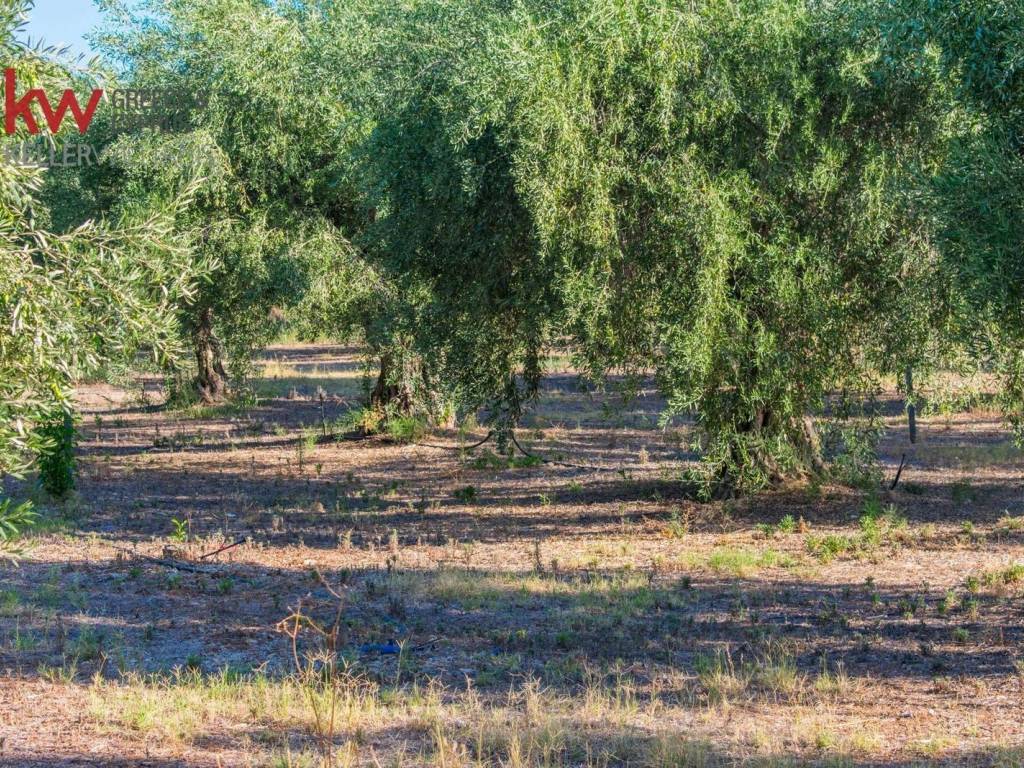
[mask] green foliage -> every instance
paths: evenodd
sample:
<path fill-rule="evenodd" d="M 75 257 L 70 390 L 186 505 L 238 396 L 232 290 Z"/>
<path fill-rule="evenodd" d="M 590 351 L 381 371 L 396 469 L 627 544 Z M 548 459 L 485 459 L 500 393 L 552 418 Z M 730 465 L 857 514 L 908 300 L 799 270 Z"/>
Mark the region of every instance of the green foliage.
<path fill-rule="evenodd" d="M 893 504 L 883 508 L 877 497 L 871 497 L 865 505 L 864 511 L 859 520 L 859 524 L 861 531 L 861 544 L 864 549 L 872 549 L 882 545 L 886 539 L 894 532 L 907 528 L 907 521 Z"/>
<path fill-rule="evenodd" d="M 414 358 L 403 338 L 417 318 L 410 305 L 352 243 L 375 214 L 357 185 L 355 146 L 368 129 L 370 111 L 354 107 L 364 99 L 363 81 L 349 57 L 358 46 L 363 22 L 356 12 L 372 15 L 372 8 L 273 4 L 241 0 L 152 0 L 111 15 L 100 42 L 107 54 L 124 64 L 133 87 L 154 87 L 202 96 L 203 106 L 190 112 L 187 130 L 174 134 L 125 136 L 107 152 L 112 160 L 124 159 L 105 186 L 118 188 L 108 205 L 146 209 L 201 172 L 208 185 L 176 226 L 196 234 L 197 248 L 219 264 L 214 278 L 201 286 L 197 299 L 182 310 L 183 325 L 197 354 L 197 378 L 205 398 L 211 393 L 205 387 L 224 357 L 236 378 L 247 374 L 252 352 L 272 340 L 286 323 L 299 338 L 359 339 L 365 345 L 368 359 Z M 417 362 L 415 366 L 382 366 L 394 386 L 424 399 L 400 403 L 399 412 L 438 410 L 434 388 Z"/>
<path fill-rule="evenodd" d="M 336 430 L 343 435 L 352 432 L 357 432 L 361 434 L 375 434 L 380 430 L 383 422 L 383 417 L 379 409 L 371 407 L 358 407 L 347 411 L 336 423 Z"/>
<path fill-rule="evenodd" d="M 71 387 L 77 378 L 97 371 L 113 361 L 132 359 L 144 348 L 156 358 L 170 359 L 179 352 L 175 308 L 193 294 L 195 282 L 205 269 L 203 262 L 193 259 L 181 237 L 168 227 L 176 209 L 187 201 L 191 188 L 140 216 L 124 212 L 107 220 L 85 221 L 60 235 L 43 230 L 38 222 L 49 220 L 50 211 L 42 194 L 44 174 L 41 168 L 13 163 L 5 156 L 0 165 L 0 475 L 22 475 L 40 455 L 43 478 L 59 492 L 68 489 L 69 445 L 63 429 L 42 428 L 57 413 L 72 412 Z M 26 11 L 24 2 L 6 3 L 0 13 L 0 52 L 6 65 L 16 70 L 19 88 L 91 88 L 94 84 L 88 72 L 64 68 L 50 48 L 28 49 L 15 38 Z M 0 137 L 0 148 L 26 137 L 20 131 Z M 64 140 L 64 133 L 45 137 L 58 144 Z"/>
<path fill-rule="evenodd" d="M 182 519 L 172 518 L 171 522 L 172 526 L 172 532 L 170 535 L 172 540 L 179 543 L 187 543 L 189 536 L 189 530 L 190 526 L 188 520 Z"/>
<path fill-rule="evenodd" d="M 707 485 L 751 487 L 816 466 L 814 438 L 803 416 L 822 405 L 824 394 L 872 369 L 888 370 L 922 344 L 933 323 L 933 255 L 897 190 L 907 168 L 931 163 L 937 122 L 932 81 L 891 78 L 877 52 L 842 15 L 800 0 L 721 1 L 609 0 L 554 3 L 527 0 L 509 5 L 458 2 L 381 8 L 370 33 L 371 59 L 394 61 L 366 148 L 364 170 L 377 218 L 370 229 L 372 254 L 418 304 L 417 346 L 454 386 L 465 407 L 489 406 L 491 421 L 515 420 L 537 388 L 542 350 L 555 339 L 570 335 L 593 374 L 654 367 L 672 413 L 695 411 L 703 431 Z"/>
<path fill-rule="evenodd" d="M 21 552 L 16 542 L 21 532 L 36 521 L 38 517 L 31 503 L 26 501 L 15 506 L 10 498 L 1 498 L 0 503 L 0 559 L 14 560 Z"/>
<path fill-rule="evenodd" d="M 883 434 L 884 425 L 876 415 L 868 418 L 835 423 L 831 424 L 825 438 L 825 443 L 831 454 L 831 467 L 834 477 L 841 482 L 866 491 L 873 491 L 877 489 L 882 480 L 882 469 L 877 457 L 877 445 Z"/>
<path fill-rule="evenodd" d="M 77 435 L 72 416 L 69 412 L 63 412 L 40 425 L 37 431 L 45 445 L 40 452 L 37 461 L 40 483 L 44 490 L 54 498 L 63 499 L 75 486 L 75 447 Z"/>
<path fill-rule="evenodd" d="M 679 509 L 672 509 L 666 529 L 666 535 L 671 538 L 684 539 L 689 532 L 689 522 L 680 513 Z"/>
<path fill-rule="evenodd" d="M 422 418 L 414 415 L 399 415 L 387 420 L 388 435 L 397 442 L 410 443 L 421 439 L 427 434 L 429 426 Z"/>
<path fill-rule="evenodd" d="M 373 317 L 372 278 L 343 232 L 356 222 L 350 191 L 342 176 L 349 157 L 344 138 L 326 127 L 338 120 L 341 106 L 324 93 L 328 81 L 310 69 L 309 32 L 315 28 L 307 13 L 244 0 L 155 0 L 111 15 L 100 39 L 102 50 L 125 66 L 130 87 L 168 89 L 196 98 L 183 131 L 145 132 L 119 137 L 108 150 L 107 205 L 116 210 L 148 210 L 202 178 L 191 207 L 181 211 L 174 226 L 191 238 L 195 252 L 218 265 L 211 279 L 203 283 L 195 299 L 180 307 L 183 328 L 197 355 L 199 386 L 213 385 L 207 365 L 217 368 L 225 358 L 236 378 L 248 374 L 252 351 L 269 343 L 289 321 L 303 334 L 318 336 L 326 332 L 346 338 Z"/>
<path fill-rule="evenodd" d="M 457 489 L 453 492 L 453 496 L 458 500 L 464 503 L 469 504 L 474 503 L 478 498 L 478 493 L 476 488 L 472 485 L 468 485 Z"/>
<path fill-rule="evenodd" d="M 934 54 L 952 101 L 947 113 L 945 154 L 941 165 L 923 178 L 920 207 L 930 221 L 943 257 L 942 267 L 954 279 L 955 330 L 973 355 L 1004 375 L 1003 406 L 1015 427 L 1024 428 L 1024 261 L 1021 257 L 1024 242 L 1024 88 L 1020 74 L 1024 53 L 1024 6 L 1017 0 L 900 0 L 883 4 L 866 4 L 875 11 L 871 23 L 881 31 L 880 51 L 906 79 L 921 78 L 924 53 Z"/>
<path fill-rule="evenodd" d="M 704 462 L 697 479 L 706 494 L 743 490 L 824 470 L 815 420 L 833 391 L 863 395 L 881 374 L 927 369 L 955 353 L 1002 372 L 1007 413 L 1024 425 L 1024 182 L 1021 6 L 1018 0 L 838 0 L 350 0 L 344 3 L 274 3 L 257 0 L 152 0 L 139 4 L 110 3 L 100 44 L 130 87 L 167 89 L 203 100 L 175 130 L 115 135 L 102 117 L 96 129 L 110 137 L 103 166 L 79 175 L 0 165 L 0 472 L 23 472 L 35 453 L 55 488 L 67 490 L 68 442 L 59 431 L 38 428 L 52 412 L 68 410 L 73 379 L 145 348 L 164 358 L 178 383 L 192 376 L 179 352 L 191 343 L 198 380 L 244 374 L 252 353 L 289 324 L 300 335 L 360 339 L 382 367 L 362 426 L 412 440 L 428 415 L 477 413 L 496 428 L 499 448 L 538 391 L 547 351 L 567 344 L 590 377 L 620 374 L 630 383 L 652 370 L 669 405 L 664 417 L 694 413 Z M 865 488 L 877 485 L 877 420 L 832 427 L 824 440 L 840 479 Z M 16 62 L 23 86 L 93 83 L 13 41 L 20 8 L 0 12 L 3 54 Z"/>
<path fill-rule="evenodd" d="M 809 552 L 817 557 L 824 563 L 830 562 L 839 555 L 851 553 L 860 556 L 868 554 L 885 545 L 897 542 L 907 527 L 907 521 L 893 504 L 884 508 L 877 496 L 870 496 L 865 502 L 863 510 L 858 522 L 859 531 L 857 535 L 837 534 L 829 534 L 822 536 L 808 536 L 805 543 Z"/>
<path fill-rule="evenodd" d="M 534 456 L 513 456 L 499 455 L 488 449 L 484 449 L 481 454 L 470 461 L 469 466 L 477 470 L 493 469 L 497 470 L 527 468 L 538 466 L 542 463 L 541 458 Z"/>

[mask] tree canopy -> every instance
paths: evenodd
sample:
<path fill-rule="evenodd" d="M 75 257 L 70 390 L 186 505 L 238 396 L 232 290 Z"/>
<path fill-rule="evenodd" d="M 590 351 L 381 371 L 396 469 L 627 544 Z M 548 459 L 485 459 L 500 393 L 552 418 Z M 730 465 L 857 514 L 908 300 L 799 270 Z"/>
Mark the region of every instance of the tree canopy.
<path fill-rule="evenodd" d="M 46 399 L 61 402 L 76 371 L 133 349 L 192 346 L 201 391 L 212 400 L 224 395 L 225 356 L 240 369 L 278 330 L 278 308 L 305 334 L 359 335 L 380 362 L 379 399 L 442 395 L 508 433 L 539 390 L 546 352 L 567 345 L 592 378 L 653 373 L 667 401 L 665 417 L 692 412 L 699 421 L 705 491 L 728 492 L 822 469 L 815 422 L 835 392 L 863 390 L 879 376 L 935 364 L 954 347 L 1006 373 L 1009 411 L 1024 412 L 1024 262 L 1021 258 L 1021 6 L 1019 2 L 744 0 L 411 0 L 275 3 L 258 0 L 152 0 L 144 5 L 109 3 L 100 46 L 126 86 L 183 94 L 186 120 L 172 130 L 110 132 L 103 168 L 75 177 L 56 174 L 42 197 L 39 172 L 3 165 L 4 307 L 16 330 L 1 355 L 19 391 L 5 396 L 4 441 L 27 448 L 22 408 Z M 5 54 L 18 57 L 19 77 L 89 80 L 13 43 L 17 13 L 4 17 Z M 33 229 L 37 209 L 68 232 L 55 237 Z M 13 286 L 37 282 L 32 304 Z"/>
<path fill-rule="evenodd" d="M 695 410 L 705 435 L 705 451 L 715 478 L 750 486 L 813 465 L 815 450 L 804 417 L 831 391 L 873 372 L 895 371 L 926 346 L 943 310 L 932 242 L 899 193 L 911 170 L 935 166 L 943 90 L 935 78 L 897 78 L 844 16 L 797 0 L 685 3 L 657 0 L 481 5 L 465 20 L 466 4 L 403 15 L 401 38 L 417 52 L 400 63 L 365 151 L 368 179 L 378 213 L 369 245 L 394 276 L 418 287 L 427 298 L 422 342 L 474 406 L 498 394 L 512 415 L 535 390 L 543 348 L 567 336 L 593 372 L 654 370 L 673 412 Z"/>
<path fill-rule="evenodd" d="M 40 228 L 36 221 L 48 218 L 41 195 L 45 175 L 39 167 L 16 163 L 6 156 L 0 167 L 0 482 L 7 475 L 22 475 L 40 456 L 63 450 L 46 425 L 63 420 L 73 411 L 72 388 L 75 381 L 111 361 L 130 359 L 143 349 L 158 357 L 172 357 L 179 352 L 175 308 L 194 294 L 196 282 L 210 266 L 193 255 L 186 239 L 171 224 L 177 206 L 187 204 L 190 188 L 140 218 L 128 215 L 84 222 L 65 233 L 53 233 Z M 24 3 L 6 4 L 0 12 L 0 48 L 4 61 L 13 64 L 21 88 L 90 85 L 86 74 L 69 70 L 47 49 L 28 49 L 14 37 L 25 17 Z M 26 517 L 5 501 L 0 506 L 0 549 L 8 538 L 14 520 Z M 22 132 L 0 137 L 4 147 L 27 138 Z M 48 141 L 61 142 L 63 135 L 49 136 Z"/>

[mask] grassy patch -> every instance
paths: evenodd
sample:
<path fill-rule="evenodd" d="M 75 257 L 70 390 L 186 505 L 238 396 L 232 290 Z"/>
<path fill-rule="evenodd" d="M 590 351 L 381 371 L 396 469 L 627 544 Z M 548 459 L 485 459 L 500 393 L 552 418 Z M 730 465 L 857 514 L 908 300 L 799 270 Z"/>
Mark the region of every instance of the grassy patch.
<path fill-rule="evenodd" d="M 476 470 L 500 470 L 536 467 L 542 464 L 540 458 L 533 456 L 504 456 L 496 454 L 492 451 L 485 449 L 481 454 L 468 461 L 469 467 Z"/>
<path fill-rule="evenodd" d="M 710 655 L 698 655 L 694 662 L 695 673 L 710 702 L 716 704 L 726 704 L 734 700 L 758 696 L 794 702 L 800 701 L 812 690 L 806 676 L 798 671 L 796 662 L 792 655 L 777 647 L 770 646 L 756 657 L 736 662 L 729 650 L 719 650 Z"/>
<path fill-rule="evenodd" d="M 996 587 L 1014 585 L 1024 582 L 1024 563 L 1016 563 L 1001 569 L 986 572 L 980 576 L 980 580 L 983 585 L 990 587 Z"/>
<path fill-rule="evenodd" d="M 738 576 L 747 576 L 767 568 L 794 568 L 801 562 L 793 555 L 772 549 L 757 550 L 723 547 L 717 547 L 708 553 L 687 553 L 679 559 L 680 564 L 687 567 L 704 568 L 717 572 Z"/>
<path fill-rule="evenodd" d="M 854 534 L 835 533 L 818 536 L 808 536 L 805 541 L 808 551 L 822 562 L 827 563 L 842 555 L 863 556 L 885 546 L 903 543 L 909 541 L 907 521 L 893 504 L 883 508 L 877 497 L 866 500 L 858 525 L 858 532 Z"/>
<path fill-rule="evenodd" d="M 0 617 L 15 617 L 21 610 L 22 602 L 19 593 L 12 589 L 0 590 Z"/>

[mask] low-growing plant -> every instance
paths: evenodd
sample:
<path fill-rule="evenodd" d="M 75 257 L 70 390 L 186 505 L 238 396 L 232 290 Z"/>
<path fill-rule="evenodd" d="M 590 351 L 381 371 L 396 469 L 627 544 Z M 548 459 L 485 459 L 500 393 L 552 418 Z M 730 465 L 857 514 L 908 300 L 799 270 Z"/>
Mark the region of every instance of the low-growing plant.
<path fill-rule="evenodd" d="M 372 407 L 358 407 L 348 411 L 334 422 L 334 432 L 342 434 L 353 432 L 370 435 L 379 432 L 384 422 L 384 414 L 380 409 Z"/>
<path fill-rule="evenodd" d="M 796 532 L 798 525 L 792 514 L 786 514 L 780 521 L 777 526 L 778 530 L 783 533 L 792 534 Z"/>
<path fill-rule="evenodd" d="M 84 627 L 68 646 L 68 653 L 80 661 L 90 661 L 101 658 L 105 637 L 92 627 Z"/>
<path fill-rule="evenodd" d="M 171 539 L 179 543 L 184 543 L 188 541 L 189 537 L 189 521 L 186 519 L 171 518 L 171 522 L 172 528 Z"/>
<path fill-rule="evenodd" d="M 1005 568 L 985 573 L 982 578 L 983 583 L 987 586 L 997 586 L 1014 584 L 1018 582 L 1024 581 L 1024 563 L 1019 563 L 1008 566 Z"/>
<path fill-rule="evenodd" d="M 329 623 L 321 623 L 314 618 L 300 601 L 291 614 L 278 623 L 277 627 L 289 640 L 291 656 L 297 681 L 303 692 L 313 719 L 313 732 L 322 766 L 328 768 L 335 765 L 335 743 L 339 705 L 344 689 L 351 685 L 353 678 L 347 662 L 339 653 L 344 639 L 342 618 L 346 601 L 341 593 L 318 574 L 321 584 L 335 601 Z M 400 657 L 398 667 L 402 669 Z"/>
<path fill-rule="evenodd" d="M 671 538 L 682 539 L 689 533 L 689 524 L 688 520 L 684 519 L 678 508 L 674 508 L 671 513 L 666 528 L 666 535 Z"/>
<path fill-rule="evenodd" d="M 709 700 L 713 703 L 722 703 L 745 692 L 749 683 L 749 676 L 743 668 L 738 669 L 732 658 L 731 652 L 719 650 L 710 655 L 698 654 L 694 660 L 694 669 L 700 683 L 707 693 Z"/>
<path fill-rule="evenodd" d="M 831 562 L 838 555 L 856 550 L 856 543 L 852 537 L 839 534 L 829 534 L 822 536 L 809 536 L 806 541 L 806 546 L 809 552 L 824 563 Z"/>
<path fill-rule="evenodd" d="M 956 594 L 953 590 L 948 590 L 938 606 L 938 610 L 939 614 L 945 616 L 954 610 L 960 604 Z"/>
<path fill-rule="evenodd" d="M 403 415 L 388 418 L 386 424 L 388 436 L 393 440 L 404 443 L 410 443 L 421 439 L 429 432 L 429 425 L 424 417 L 413 415 Z"/>
<path fill-rule="evenodd" d="M 1013 532 L 1024 531 L 1024 516 L 1020 516 L 1014 517 L 1009 515 L 1008 510 L 998 522 L 998 529 L 1007 532 Z"/>
<path fill-rule="evenodd" d="M 840 696 L 850 689 L 851 682 L 842 661 L 836 663 L 834 671 L 830 668 L 827 658 L 823 655 L 821 661 L 821 669 L 814 681 L 815 691 L 820 694 L 836 697 Z"/>
<path fill-rule="evenodd" d="M 19 612 L 21 605 L 21 599 L 19 593 L 12 589 L 0 590 L 0 617 L 13 617 Z"/>
<path fill-rule="evenodd" d="M 37 458 L 40 486 L 55 499 L 64 499 L 75 488 L 75 446 L 77 434 L 71 412 L 62 411 L 37 428 L 41 439 L 41 449 Z"/>
<path fill-rule="evenodd" d="M 951 497 L 954 503 L 960 504 L 976 500 L 976 493 L 970 481 L 968 480 L 961 480 L 954 483 L 951 488 Z"/>
<path fill-rule="evenodd" d="M 473 485 L 468 485 L 457 489 L 453 492 L 453 496 L 460 501 L 467 504 L 472 503 L 477 500 L 478 496 L 477 490 Z"/>

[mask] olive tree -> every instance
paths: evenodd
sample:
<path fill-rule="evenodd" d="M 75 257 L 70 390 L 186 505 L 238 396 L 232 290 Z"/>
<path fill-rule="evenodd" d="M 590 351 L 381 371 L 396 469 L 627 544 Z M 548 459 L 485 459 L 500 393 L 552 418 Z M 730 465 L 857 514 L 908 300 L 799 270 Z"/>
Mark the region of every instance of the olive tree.
<path fill-rule="evenodd" d="M 326 232 L 336 232 L 334 253 L 347 254 L 342 237 L 317 207 L 319 191 L 333 180 L 326 140 L 313 129 L 327 118 L 303 67 L 304 37 L 298 20 L 262 2 L 227 0 L 209 3 L 186 0 L 157 1 L 137 6 L 112 5 L 98 43 L 108 58 L 122 65 L 124 87 L 181 95 L 186 107 L 170 129 L 153 131 L 141 128 L 115 138 L 105 156 L 112 173 L 100 183 L 116 193 L 104 196 L 109 209 L 145 210 L 173 196 L 199 174 L 206 181 L 175 223 L 181 231 L 193 233 L 195 252 L 216 262 L 215 272 L 181 310 L 182 325 L 194 354 L 195 388 L 204 401 L 218 401 L 227 394 L 230 363 L 236 375 L 246 373 L 252 351 L 268 343 L 279 330 L 283 314 L 298 302 L 309 279 L 309 267 L 324 261 L 299 246 L 312 240 L 326 246 Z"/>
<path fill-rule="evenodd" d="M 1005 375 L 1004 405 L 1010 418 L 1024 437 L 1024 34 L 1024 4 L 1017 0 L 942 0 L 938 2 L 904 2 L 889 7 L 882 26 L 892 56 L 908 67 L 919 61 L 921 50 L 937 50 L 948 85 L 956 100 L 955 120 L 950 124 L 948 152 L 939 170 L 928 179 L 924 201 L 933 217 L 946 268 L 955 279 L 962 301 L 962 322 L 968 343 L 979 350 L 983 359 Z"/>
<path fill-rule="evenodd" d="M 36 221 L 48 218 L 40 194 L 46 174 L 41 167 L 20 164 L 5 152 L 0 165 L 0 478 L 23 475 L 41 457 L 66 456 L 66 445 L 55 445 L 54 434 L 67 436 L 67 431 L 50 429 L 55 421 L 63 424 L 74 410 L 73 383 L 81 376 L 95 371 L 107 361 L 130 358 L 144 348 L 159 357 L 173 356 L 177 351 L 176 305 L 190 296 L 206 265 L 192 258 L 186 241 L 169 226 L 177 206 L 184 203 L 190 190 L 141 218 L 123 216 L 113 220 L 86 221 L 64 234 L 42 230 Z M 18 2 L 0 10 L 0 51 L 16 72 L 19 87 L 64 89 L 70 86 L 92 86 L 87 73 L 69 71 L 49 48 L 26 49 L 16 38 L 28 7 Z M 13 519 L 25 520 L 25 513 L 4 500 L 0 505 L 0 546 L 10 539 Z M 22 128 L 13 135 L 0 138 L 3 149 L 26 138 Z M 43 136 L 58 145 L 65 137 L 60 133 Z M 44 466 L 57 465 L 62 474 L 67 463 L 44 461 Z"/>
<path fill-rule="evenodd" d="M 128 136 L 118 142 L 123 147 L 141 142 L 151 146 L 153 157 L 172 173 L 149 167 L 141 170 L 133 151 L 113 150 L 132 159 L 118 176 L 119 204 L 132 204 L 186 183 L 192 151 L 179 151 L 183 142 L 216 159 L 218 186 L 180 225 L 202 233 L 201 246 L 220 264 L 215 278 L 202 286 L 197 298 L 184 311 L 198 368 L 197 385 L 206 400 L 223 397 L 226 378 L 224 357 L 243 370 L 253 350 L 268 342 L 278 329 L 270 310 L 282 308 L 292 326 L 307 336 L 361 337 L 381 364 L 372 400 L 381 407 L 410 409 L 410 378 L 401 376 L 400 299 L 370 266 L 351 239 L 374 214 L 364 206 L 352 180 L 352 146 L 366 125 L 347 100 L 355 91 L 338 89 L 336 81 L 347 73 L 327 70 L 328 50 L 342 48 L 357 32 L 338 23 L 340 13 L 331 5 L 276 6 L 254 0 L 155 0 L 138 9 L 113 8 L 101 47 L 126 68 L 128 84 L 200 95 L 203 106 L 190 113 L 188 130 L 169 136 Z"/>
<path fill-rule="evenodd" d="M 461 2 L 401 4 L 368 61 L 388 61 L 377 120 L 364 149 L 366 181 L 378 215 L 367 239 L 383 269 L 421 299 L 418 344 L 469 406 L 489 405 L 493 419 L 512 421 L 536 390 L 545 346 L 568 336 L 592 372 L 653 370 L 673 412 L 693 411 L 701 429 L 708 491 L 727 492 L 821 469 L 819 442 L 811 418 L 834 388 L 857 384 L 877 372 L 897 371 L 926 341 L 940 319 L 934 250 L 923 226 L 899 193 L 907 170 L 934 164 L 943 94 L 933 78 L 888 78 L 877 40 L 865 40 L 830 5 L 794 0 L 612 0 Z"/>

